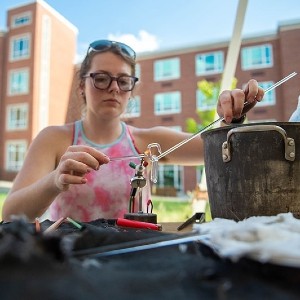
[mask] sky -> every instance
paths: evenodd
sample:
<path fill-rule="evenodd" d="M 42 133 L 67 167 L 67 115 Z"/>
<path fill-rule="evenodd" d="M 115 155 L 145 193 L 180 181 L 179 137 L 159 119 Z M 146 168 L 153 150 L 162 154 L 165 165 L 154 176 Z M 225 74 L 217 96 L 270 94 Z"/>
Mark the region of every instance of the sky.
<path fill-rule="evenodd" d="M 63 16 L 78 29 L 77 44 L 78 57 L 85 53 L 90 42 L 99 39 L 110 39 L 125 42 L 135 49 L 137 53 L 160 50 L 165 50 L 202 44 L 223 40 L 229 40 L 232 34 L 239 0 L 121 0 L 43 0 Z M 262 34 L 270 32 L 276 32 L 279 23 L 291 20 L 300 20 L 300 0 L 248 0 L 247 8 L 242 33 L 243 37 Z M 32 2 L 34 0 L 0 0 L 0 30 L 6 30 L 6 10 L 21 4 Z"/>

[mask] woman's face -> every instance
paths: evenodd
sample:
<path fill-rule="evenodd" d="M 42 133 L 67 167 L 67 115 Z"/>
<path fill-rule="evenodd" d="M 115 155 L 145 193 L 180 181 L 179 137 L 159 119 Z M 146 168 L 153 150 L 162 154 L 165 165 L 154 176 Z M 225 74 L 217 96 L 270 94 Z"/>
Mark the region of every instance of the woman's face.
<path fill-rule="evenodd" d="M 87 109 L 87 114 L 92 113 L 96 117 L 110 118 L 108 119 L 119 117 L 125 110 L 129 99 L 131 95 L 131 91 L 124 92 L 119 87 L 117 81 L 113 80 L 108 88 L 104 90 L 96 89 L 93 85 L 93 79 L 89 77 L 85 79 L 85 84 L 83 88 L 84 93 L 85 93 Z M 115 77 L 119 77 L 121 75 L 126 75 L 131 76 L 131 66 L 119 56 L 110 52 L 104 52 L 95 55 L 92 60 L 91 66 L 88 73 L 103 72 Z"/>

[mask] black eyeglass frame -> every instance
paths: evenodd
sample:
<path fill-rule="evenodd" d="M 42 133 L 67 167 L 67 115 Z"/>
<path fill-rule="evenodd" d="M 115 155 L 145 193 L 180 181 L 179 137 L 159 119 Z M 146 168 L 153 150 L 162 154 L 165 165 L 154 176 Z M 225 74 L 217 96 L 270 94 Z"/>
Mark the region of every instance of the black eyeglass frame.
<path fill-rule="evenodd" d="M 94 73 L 90 73 L 82 77 L 87 78 L 92 78 L 93 80 L 93 87 L 99 90 L 105 90 L 109 88 L 112 82 L 112 81 L 116 81 L 120 90 L 124 91 L 125 92 L 131 91 L 134 89 L 136 82 L 140 79 L 136 77 L 128 75 L 121 75 L 117 77 L 113 76 L 109 75 L 111 74 L 100 72 L 92 72 Z M 110 79 L 109 83 L 106 88 L 101 88 L 97 87 L 95 81 L 95 77 L 100 74 L 108 76 Z M 132 79 L 133 83 L 132 88 L 130 89 L 125 89 L 127 90 L 122 89 L 119 83 L 120 78 L 123 78 L 121 77 L 126 77 Z"/>
<path fill-rule="evenodd" d="M 136 52 L 129 46 L 123 43 L 115 41 L 105 40 L 96 40 L 90 44 L 88 49 L 88 53 L 92 50 L 98 52 L 105 51 L 113 47 L 118 47 L 124 55 L 125 55 L 135 60 L 136 58 Z"/>

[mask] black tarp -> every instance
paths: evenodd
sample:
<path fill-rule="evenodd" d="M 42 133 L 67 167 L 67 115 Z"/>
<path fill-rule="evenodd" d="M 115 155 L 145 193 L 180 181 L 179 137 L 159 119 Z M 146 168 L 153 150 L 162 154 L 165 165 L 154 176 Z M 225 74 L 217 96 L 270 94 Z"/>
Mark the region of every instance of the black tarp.
<path fill-rule="evenodd" d="M 197 241 L 186 245 L 165 247 L 125 254 L 97 258 L 88 255 L 77 257 L 77 251 L 92 249 L 91 253 L 100 252 L 109 249 L 119 249 L 126 245 L 139 245 L 178 238 L 178 235 L 148 230 L 125 229 L 110 225 L 104 220 L 98 220 L 84 225 L 82 230 L 75 228 L 72 224 L 64 223 L 53 233 L 47 236 L 42 232 L 53 223 L 47 220 L 41 224 L 41 233 L 35 233 L 34 225 L 22 220 L 18 220 L 13 222 L 0 225 L 0 299 L 132 299 L 244 299 L 299 299 L 300 285 L 300 269 L 259 263 L 248 259 L 243 259 L 236 263 L 219 258 L 208 248 Z"/>

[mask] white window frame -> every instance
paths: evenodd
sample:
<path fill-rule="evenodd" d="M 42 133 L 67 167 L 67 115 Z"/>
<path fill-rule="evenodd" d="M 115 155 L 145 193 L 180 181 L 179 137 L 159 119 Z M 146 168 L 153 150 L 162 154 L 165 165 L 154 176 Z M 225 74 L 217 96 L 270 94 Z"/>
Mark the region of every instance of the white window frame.
<path fill-rule="evenodd" d="M 212 51 L 214 52 L 200 53 L 196 55 L 195 56 L 195 66 L 196 76 L 206 75 L 213 74 L 218 74 L 223 72 L 224 68 L 224 55 L 223 51 Z M 208 57 L 213 57 L 213 61 L 210 65 L 207 61 Z"/>
<path fill-rule="evenodd" d="M 181 92 L 179 91 L 175 91 L 171 92 L 163 93 L 158 93 L 154 95 L 154 113 L 155 115 L 176 114 L 181 112 Z"/>
<path fill-rule="evenodd" d="M 30 32 L 25 34 L 13 36 L 10 40 L 10 56 L 9 54 L 10 61 L 16 61 L 20 60 L 27 59 L 30 57 L 31 47 L 31 36 Z M 22 41 L 27 43 L 27 49 L 15 49 L 15 43 L 19 43 Z"/>
<path fill-rule="evenodd" d="M 19 14 L 13 15 L 11 19 L 11 28 L 16 28 L 21 27 L 26 25 L 30 25 L 32 21 L 32 13 L 31 11 L 27 11 Z M 20 20 L 24 20 L 20 23 L 18 23 L 18 21 L 22 21 Z"/>
<path fill-rule="evenodd" d="M 276 89 L 273 89 L 264 95 L 264 96 L 263 100 L 257 103 L 255 107 L 273 106 L 276 105 Z M 258 85 L 264 89 L 265 90 L 272 86 L 275 83 L 272 81 L 266 81 L 262 82 L 258 82 Z"/>
<path fill-rule="evenodd" d="M 269 68 L 273 67 L 273 49 L 271 44 L 261 44 L 263 45 L 258 45 L 246 47 L 243 47 L 241 51 L 241 66 L 242 70 L 248 70 L 265 68 Z M 255 56 L 254 51 L 261 51 L 260 62 L 255 62 L 256 57 Z M 266 52 L 268 48 L 269 52 L 269 58 L 267 57 Z M 268 59 L 270 60 L 269 62 Z"/>
<path fill-rule="evenodd" d="M 11 104 L 7 106 L 6 123 L 6 131 L 22 130 L 26 130 L 28 127 L 28 122 L 29 110 L 28 112 L 29 107 L 27 103 L 20 103 L 16 104 Z"/>
<path fill-rule="evenodd" d="M 165 179 L 164 174 L 167 168 L 169 169 L 173 169 L 174 176 L 173 179 L 173 185 L 171 186 L 174 186 L 178 192 L 183 192 L 183 186 L 184 180 L 183 176 L 184 172 L 184 168 L 182 166 L 174 165 L 167 165 L 169 166 L 159 164 L 158 169 L 158 177 L 160 178 L 158 182 L 158 186 L 160 187 L 164 187 L 165 186 L 164 177 Z M 179 125 L 175 125 L 173 126 L 169 126 L 167 127 L 177 131 L 182 132 L 182 127 Z"/>
<path fill-rule="evenodd" d="M 164 178 L 165 178 L 164 174 L 168 169 L 172 171 L 174 175 L 173 178 L 173 184 L 170 186 L 173 186 L 178 192 L 182 192 L 183 190 L 184 174 L 184 170 L 183 166 L 175 165 L 165 165 L 159 164 L 158 169 L 158 183 L 157 183 L 160 188 L 166 187 Z"/>
<path fill-rule="evenodd" d="M 216 87 L 215 86 L 213 93 L 214 93 L 214 97 L 210 99 L 205 99 L 205 97 L 202 91 L 199 89 L 196 90 L 196 108 L 197 110 L 206 111 L 217 109 L 216 108 L 218 97 L 219 89 Z"/>
<path fill-rule="evenodd" d="M 170 80 L 179 79 L 180 77 L 180 58 L 176 57 L 172 57 L 174 58 L 162 59 L 154 61 L 154 81 L 159 81 Z"/>
<path fill-rule="evenodd" d="M 272 89 L 274 90 L 271 90 L 267 93 L 264 96 L 263 100 L 259 102 L 255 105 L 255 107 L 259 107 L 272 106 L 276 105 L 276 89 Z M 273 81 L 265 81 L 263 82 L 257 82 L 259 83 L 257 84 L 265 90 L 275 84 L 274 83 Z M 246 83 L 242 85 L 242 88 L 245 89 L 246 85 Z"/>
<path fill-rule="evenodd" d="M 135 67 L 135 76 L 140 79 L 139 80 L 141 79 L 141 66 L 138 62 Z"/>
<path fill-rule="evenodd" d="M 140 96 L 135 96 L 134 98 L 129 101 L 127 105 L 126 110 L 123 115 L 123 117 L 129 118 L 140 117 L 141 113 L 141 101 Z"/>
<path fill-rule="evenodd" d="M 8 96 L 21 95 L 28 94 L 29 92 L 29 80 L 30 76 L 28 68 L 24 68 L 20 69 L 14 69 L 9 71 L 9 76 L 7 92 L 8 90 Z"/>
<path fill-rule="evenodd" d="M 25 140 L 7 140 L 5 146 L 5 154 L 6 152 L 5 159 L 5 170 L 7 171 L 11 171 L 16 172 L 20 170 L 24 162 L 27 149 L 27 141 Z M 16 160 L 13 160 L 9 159 L 13 156 L 15 156 Z M 19 148 L 19 152 L 15 151 L 14 152 L 11 150 L 16 150 L 16 148 Z"/>

